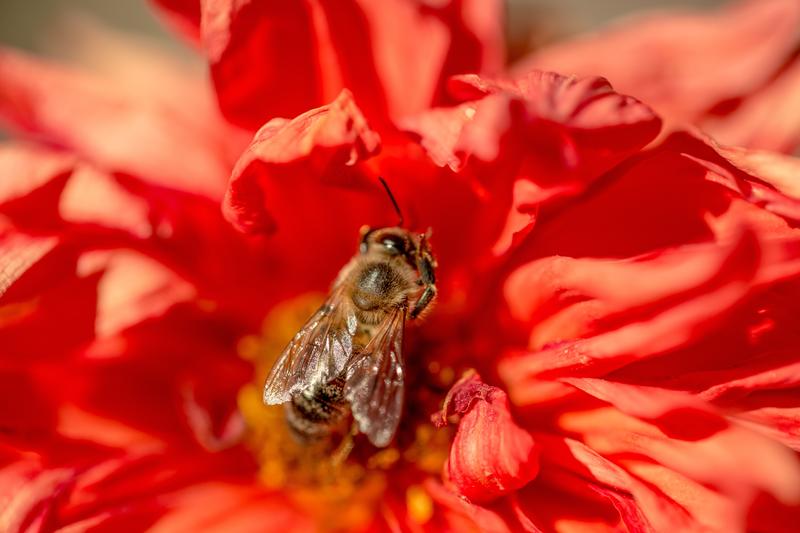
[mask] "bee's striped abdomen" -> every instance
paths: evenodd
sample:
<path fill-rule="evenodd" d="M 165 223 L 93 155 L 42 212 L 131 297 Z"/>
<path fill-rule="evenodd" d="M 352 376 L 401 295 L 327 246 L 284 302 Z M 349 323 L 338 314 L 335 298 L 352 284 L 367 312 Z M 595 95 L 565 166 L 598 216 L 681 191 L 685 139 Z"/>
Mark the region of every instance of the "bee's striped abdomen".
<path fill-rule="evenodd" d="M 291 401 L 286 404 L 286 416 L 289 427 L 298 438 L 303 441 L 313 441 L 327 438 L 340 423 L 348 413 L 347 405 L 344 393 L 344 379 L 337 378 L 329 382 L 316 386 L 308 390 L 293 395 Z"/>

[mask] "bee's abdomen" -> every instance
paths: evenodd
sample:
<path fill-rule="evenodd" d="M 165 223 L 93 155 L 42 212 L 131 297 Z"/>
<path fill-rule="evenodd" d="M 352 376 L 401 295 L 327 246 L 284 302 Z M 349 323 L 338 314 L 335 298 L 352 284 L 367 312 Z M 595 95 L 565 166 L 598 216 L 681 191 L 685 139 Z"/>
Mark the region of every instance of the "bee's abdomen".
<path fill-rule="evenodd" d="M 289 427 L 301 440 L 310 441 L 326 438 L 339 424 L 347 413 L 346 402 L 344 395 L 344 379 L 338 378 L 329 382 L 294 395 L 286 405 L 286 416 Z"/>

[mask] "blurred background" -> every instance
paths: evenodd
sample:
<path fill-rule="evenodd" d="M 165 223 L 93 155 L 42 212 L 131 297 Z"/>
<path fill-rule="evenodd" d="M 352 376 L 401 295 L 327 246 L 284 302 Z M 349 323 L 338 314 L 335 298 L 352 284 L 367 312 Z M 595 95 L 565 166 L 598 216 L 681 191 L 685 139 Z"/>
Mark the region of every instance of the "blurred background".
<path fill-rule="evenodd" d="M 0 0 L 0 43 L 37 51 L 41 53 L 53 52 L 52 43 L 47 37 L 57 21 L 69 14 L 86 13 L 119 29 L 141 33 L 177 46 L 175 40 L 153 16 L 146 0 Z M 664 8 L 706 8 L 725 3 L 725 0 L 508 0 L 508 39 L 511 56 L 518 56 L 538 45 L 566 36 L 601 26 L 618 17 L 642 10 Z"/>

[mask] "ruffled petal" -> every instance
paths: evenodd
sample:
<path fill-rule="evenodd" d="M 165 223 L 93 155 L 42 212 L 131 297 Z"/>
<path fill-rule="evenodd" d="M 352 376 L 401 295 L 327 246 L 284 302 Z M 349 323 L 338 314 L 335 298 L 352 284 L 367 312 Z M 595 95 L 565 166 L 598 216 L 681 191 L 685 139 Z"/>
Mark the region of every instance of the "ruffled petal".
<path fill-rule="evenodd" d="M 462 378 L 449 392 L 441 412 L 433 418 L 443 425 L 449 416 L 461 415 L 444 474 L 446 482 L 460 494 L 474 502 L 487 502 L 514 491 L 525 485 L 535 477 L 539 469 L 538 452 L 532 436 L 513 421 L 505 393 L 501 390 L 483 383 L 478 375 L 473 373 Z"/>
<path fill-rule="evenodd" d="M 516 246 L 532 228 L 538 216 L 539 207 L 560 198 L 575 196 L 615 166 L 637 152 L 657 135 L 661 120 L 644 104 L 615 92 L 608 83 L 599 78 L 574 79 L 547 72 L 536 72 L 518 81 L 489 78 L 472 75 L 451 79 L 451 88 L 461 99 L 472 99 L 455 107 L 437 108 L 400 120 L 401 128 L 412 134 L 426 151 L 433 163 L 463 175 L 462 180 L 472 185 L 486 203 L 494 207 L 494 211 L 483 210 L 481 228 L 471 233 L 488 234 L 492 240 L 488 246 L 492 256 L 500 257 Z"/>
<path fill-rule="evenodd" d="M 516 81 L 485 78 L 473 75 L 456 77 L 451 82 L 451 88 L 459 97 L 475 100 L 452 108 L 436 109 L 421 115 L 405 119 L 400 123 L 406 130 L 417 134 L 435 163 L 459 170 L 470 156 L 485 162 L 520 160 L 517 175 L 534 183 L 539 193 L 530 203 L 541 202 L 555 196 L 579 192 L 595 179 L 649 143 L 659 132 L 660 120 L 647 106 L 636 100 L 618 93 L 602 78 L 572 78 L 553 73 L 536 71 Z"/>
<path fill-rule="evenodd" d="M 676 132 L 665 140 L 661 148 L 665 151 L 674 151 L 702 166 L 706 173 L 705 179 L 721 184 L 734 191 L 747 201 L 792 221 L 800 221 L 800 191 L 794 178 L 800 166 L 800 159 L 770 151 L 754 150 L 725 146 L 708 137 L 696 132 Z"/>
<path fill-rule="evenodd" d="M 238 229 L 251 233 L 276 231 L 276 222 L 264 204 L 271 201 L 265 193 L 283 185 L 280 180 L 306 181 L 312 178 L 332 184 L 344 182 L 349 173 L 351 181 L 353 173 L 348 168 L 376 153 L 380 145 L 380 138 L 369 127 L 349 92 L 345 90 L 332 104 L 306 112 L 292 120 L 276 119 L 265 125 L 256 135 L 250 146 L 237 163 L 230 181 L 223 208 L 226 216 Z"/>

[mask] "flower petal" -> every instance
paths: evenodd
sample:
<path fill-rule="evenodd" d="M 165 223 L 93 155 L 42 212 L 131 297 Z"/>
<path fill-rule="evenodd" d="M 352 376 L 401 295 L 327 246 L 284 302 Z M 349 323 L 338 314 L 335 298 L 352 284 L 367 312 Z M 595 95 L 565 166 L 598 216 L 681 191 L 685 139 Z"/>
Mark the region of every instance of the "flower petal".
<path fill-rule="evenodd" d="M 518 72 L 526 72 L 532 68 L 549 69 L 581 75 L 600 75 L 608 78 L 616 87 L 649 103 L 668 120 L 683 121 L 696 120 L 719 104 L 737 98 L 745 98 L 776 75 L 800 42 L 796 29 L 800 19 L 800 6 L 793 0 L 752 0 L 741 2 L 717 12 L 702 14 L 674 12 L 635 18 L 584 38 L 555 45 L 536 52 L 518 67 Z M 730 62 L 729 57 L 736 57 L 738 61 Z"/>
<path fill-rule="evenodd" d="M 736 502 L 740 509 L 746 509 L 761 491 L 771 494 L 787 505 L 796 505 L 800 498 L 800 463 L 795 453 L 777 442 L 736 424 L 730 424 L 708 435 L 692 438 L 677 436 L 664 432 L 645 422 L 618 413 L 610 416 L 583 417 L 575 416 L 563 420 L 564 430 L 578 432 L 589 447 L 606 456 L 623 457 L 628 454 L 638 454 L 707 486 Z M 611 401 L 620 400 L 622 411 L 630 408 L 623 398 L 615 398 Z"/>
<path fill-rule="evenodd" d="M 506 395 L 500 389 L 484 384 L 475 373 L 464 376 L 449 392 L 442 410 L 436 417 L 440 417 L 440 422 L 453 414 L 462 415 L 445 469 L 444 478 L 457 492 L 474 502 L 488 502 L 522 487 L 535 477 L 539 469 L 538 452 L 533 439 L 528 432 L 516 425 L 511 416 Z"/>
<path fill-rule="evenodd" d="M 543 477 L 551 476 L 557 481 L 566 475 L 575 476 L 582 482 L 609 498 L 618 510 L 623 521 L 631 526 L 641 526 L 648 532 L 648 526 L 656 531 L 676 530 L 683 531 L 704 531 L 709 528 L 723 530 L 735 529 L 742 514 L 717 494 L 664 468 L 657 471 L 658 475 L 642 479 L 635 473 L 601 455 L 586 445 L 574 439 L 537 434 L 543 445 Z M 520 494 L 521 499 L 536 498 L 535 494 Z M 540 491 L 546 491 L 549 487 L 545 486 Z M 559 469 L 552 473 L 553 467 Z"/>
<path fill-rule="evenodd" d="M 580 372 L 588 371 L 604 373 L 639 359 L 653 356 L 692 341 L 703 331 L 720 323 L 724 313 L 743 300 L 755 283 L 759 265 L 760 243 L 752 231 L 744 229 L 736 240 L 718 251 L 722 260 L 712 278 L 700 283 L 701 291 L 689 291 L 671 300 L 665 308 L 656 307 L 647 315 L 610 331 L 579 340 L 570 340 L 527 356 L 508 358 L 500 367 L 501 374 L 509 385 L 515 401 L 523 401 L 521 397 L 525 395 L 525 382 L 540 373 Z M 625 271 L 629 266 L 638 269 L 640 265 L 619 263 L 619 267 Z M 669 268 L 680 268 L 679 264 Z"/>
<path fill-rule="evenodd" d="M 0 471 L 0 492 L 4 497 L 3 507 L 0 511 L 0 527 L 9 533 L 19 533 L 44 530 L 53 512 L 58 498 L 69 485 L 75 474 L 74 470 L 66 468 L 43 469 L 27 462 L 19 462 L 3 467 Z"/>
<path fill-rule="evenodd" d="M 380 141 L 378 135 L 370 129 L 349 92 L 345 91 L 331 104 L 307 112 L 292 120 L 276 119 L 268 123 L 257 133 L 250 146 L 237 163 L 230 181 L 223 208 L 226 218 L 239 229 L 250 233 L 275 231 L 277 225 L 264 204 L 266 191 L 271 189 L 269 182 L 288 179 L 288 175 L 295 175 L 294 180 L 307 180 L 321 170 L 325 173 L 318 179 L 332 183 L 341 182 L 347 168 L 377 152 Z"/>
<path fill-rule="evenodd" d="M 150 318 L 157 317 L 163 314 L 173 305 L 193 299 L 196 295 L 196 290 L 188 283 L 156 261 L 132 252 L 122 251 L 96 251 L 83 254 L 78 261 L 77 271 L 80 276 L 85 277 L 99 271 L 103 273 L 98 288 L 98 306 L 95 330 L 98 340 L 117 334 L 122 330 Z"/>
<path fill-rule="evenodd" d="M 425 488 L 439 506 L 443 508 L 447 524 L 451 530 L 456 531 L 468 530 L 468 528 L 473 528 L 477 531 L 483 531 L 495 533 L 510 533 L 518 529 L 518 525 L 510 518 L 495 510 L 471 503 L 460 497 L 432 479 L 427 479 L 424 484 Z"/>
<path fill-rule="evenodd" d="M 458 0 L 441 5 L 417 0 L 350 0 L 346 2 L 323 0 L 307 3 L 294 0 L 275 4 L 221 0 L 201 1 L 202 36 L 222 110 L 233 122 L 254 128 L 277 116 L 294 116 L 329 101 L 344 88 L 352 90 L 370 118 L 379 122 L 387 116 L 399 116 L 422 110 L 443 97 L 443 85 L 448 76 L 466 71 L 499 70 L 502 60 L 502 31 L 499 22 L 502 3 L 497 1 Z M 180 10 L 185 20 L 195 18 L 194 7 L 185 6 Z"/>
<path fill-rule="evenodd" d="M 617 93 L 601 78 L 574 79 L 547 72 L 536 72 L 517 82 L 471 75 L 455 77 L 450 83 L 458 96 L 474 99 L 455 107 L 437 108 L 400 120 L 401 128 L 414 135 L 434 163 L 463 175 L 462 181 L 472 184 L 487 205 L 495 206 L 494 212 L 482 209 L 481 234 L 491 233 L 492 241 L 489 245 L 492 257 L 500 257 L 520 243 L 533 226 L 540 205 L 581 193 L 594 181 L 654 139 L 661 122 L 644 104 Z"/>
<path fill-rule="evenodd" d="M 33 265 L 54 248 L 58 241 L 55 237 L 38 238 L 25 236 L 21 234 L 0 235 L 0 297 Z"/>
<path fill-rule="evenodd" d="M 210 116 L 209 109 L 195 109 L 191 124 L 173 109 L 176 104 L 152 99 L 141 98 L 136 92 L 101 77 L 50 64 L 11 50 L 1 50 L 0 55 L 0 119 L 25 132 L 42 136 L 56 144 L 70 147 L 103 167 L 132 174 L 151 181 L 215 198 L 221 197 L 229 167 L 221 143 L 198 132 L 195 122 L 198 116 Z M 182 156 L 188 151 L 193 155 L 189 158 Z"/>
<path fill-rule="evenodd" d="M 800 58 L 796 58 L 793 65 L 788 67 L 769 85 L 745 99 L 733 113 L 720 117 L 712 116 L 703 122 L 702 127 L 722 143 L 751 148 L 772 150 L 791 153 L 800 145 L 800 87 Z"/>
<path fill-rule="evenodd" d="M 459 170 L 466 157 L 473 156 L 483 161 L 493 161 L 514 158 L 525 160 L 519 172 L 540 189 L 539 202 L 558 195 L 582 190 L 588 183 L 643 147 L 655 137 L 660 127 L 660 119 L 645 105 L 632 98 L 619 94 L 602 78 L 571 78 L 548 72 L 535 71 L 516 81 L 495 80 L 472 75 L 456 77 L 450 82 L 454 92 L 470 99 L 479 99 L 453 108 L 437 109 L 421 115 L 404 119 L 401 124 L 406 130 L 416 133 L 435 162 Z"/>

